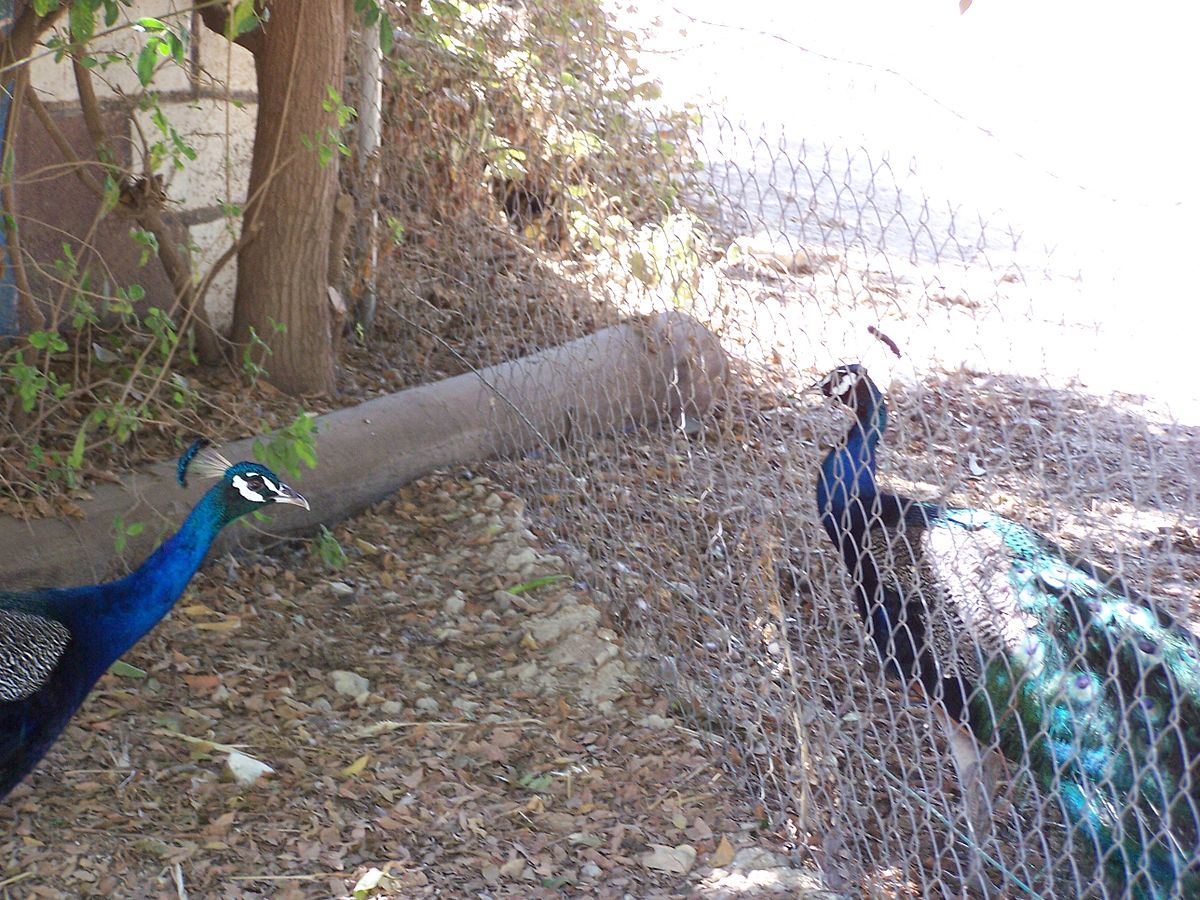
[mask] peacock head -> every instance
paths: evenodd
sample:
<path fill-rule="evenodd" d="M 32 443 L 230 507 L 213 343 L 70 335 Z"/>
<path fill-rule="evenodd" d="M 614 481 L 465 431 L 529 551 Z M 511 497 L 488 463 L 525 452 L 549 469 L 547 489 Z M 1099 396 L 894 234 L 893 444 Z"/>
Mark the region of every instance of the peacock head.
<path fill-rule="evenodd" d="M 221 480 L 210 492 L 217 496 L 226 521 L 231 521 L 247 513 L 271 504 L 287 504 L 309 509 L 309 503 L 302 495 L 287 485 L 267 467 L 256 462 L 244 461 L 231 463 L 215 450 L 205 449 L 208 441 L 200 438 L 186 450 L 179 460 L 177 477 L 181 485 L 186 487 L 189 470 Z"/>
<path fill-rule="evenodd" d="M 880 399 L 879 391 L 869 377 L 864 367 L 855 363 L 841 365 L 813 386 L 827 396 L 841 403 L 856 413 L 860 413 L 877 405 Z"/>

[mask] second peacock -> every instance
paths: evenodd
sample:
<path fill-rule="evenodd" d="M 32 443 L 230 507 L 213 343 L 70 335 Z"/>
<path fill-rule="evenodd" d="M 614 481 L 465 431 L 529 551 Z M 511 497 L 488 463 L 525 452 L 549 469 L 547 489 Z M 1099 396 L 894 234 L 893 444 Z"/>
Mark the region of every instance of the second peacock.
<path fill-rule="evenodd" d="M 1054 798 L 1069 826 L 1065 844 L 1077 861 L 1098 862 L 1110 896 L 1139 898 L 1200 897 L 1200 643 L 1187 627 L 1098 567 L 1071 555 L 1033 530 L 987 510 L 943 507 L 880 491 L 876 483 L 876 451 L 888 421 L 884 396 L 861 366 L 850 364 L 832 371 L 818 386 L 855 416 L 845 439 L 825 457 L 817 483 L 818 514 L 852 581 L 855 604 L 886 672 L 919 689 L 948 722 L 948 737 L 962 776 L 963 758 L 995 749 Z"/>
<path fill-rule="evenodd" d="M 197 440 L 182 456 L 178 465 L 178 481 L 185 487 L 189 468 L 220 480 L 203 495 L 179 530 L 127 577 L 107 583 L 17 593 L 0 591 L 0 799 L 36 766 L 109 666 L 132 647 L 168 613 L 202 563 L 214 539 L 224 527 L 249 512 L 274 504 L 292 504 L 308 509 L 308 501 L 263 465 L 245 461 L 232 464 Z"/>

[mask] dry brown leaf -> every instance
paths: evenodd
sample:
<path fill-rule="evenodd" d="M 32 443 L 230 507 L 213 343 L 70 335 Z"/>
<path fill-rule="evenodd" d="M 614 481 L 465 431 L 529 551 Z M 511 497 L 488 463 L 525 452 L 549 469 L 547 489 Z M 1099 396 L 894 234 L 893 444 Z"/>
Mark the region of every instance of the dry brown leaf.
<path fill-rule="evenodd" d="M 696 858 L 696 850 L 689 845 L 683 844 L 672 847 L 655 844 L 651 845 L 652 849 L 640 857 L 640 862 L 647 868 L 679 875 L 687 874 L 695 864 Z"/>
<path fill-rule="evenodd" d="M 733 861 L 735 854 L 733 847 L 727 836 L 722 836 L 716 848 L 708 860 L 708 865 L 714 868 L 721 868 L 729 865 Z"/>

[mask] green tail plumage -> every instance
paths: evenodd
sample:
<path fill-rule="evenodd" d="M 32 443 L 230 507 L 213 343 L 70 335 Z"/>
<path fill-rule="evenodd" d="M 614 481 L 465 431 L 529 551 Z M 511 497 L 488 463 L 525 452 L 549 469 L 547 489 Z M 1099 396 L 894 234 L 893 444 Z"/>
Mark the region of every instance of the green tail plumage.
<path fill-rule="evenodd" d="M 998 536 L 1008 553 L 1007 576 L 1024 620 L 1015 652 L 989 660 L 969 704 L 972 728 L 983 743 L 995 743 L 1009 759 L 1022 761 L 1044 790 L 1056 792 L 1068 818 L 1082 827 L 1075 837 L 1085 853 L 1101 858 L 1110 883 L 1134 897 L 1200 896 L 1200 873 L 1195 870 L 1200 802 L 1200 647 L 1189 631 L 1133 594 L 1115 578 L 1083 561 L 1069 561 L 1061 549 L 1031 530 L 996 515 L 972 510 L 944 510 L 931 527 L 989 531 Z"/>

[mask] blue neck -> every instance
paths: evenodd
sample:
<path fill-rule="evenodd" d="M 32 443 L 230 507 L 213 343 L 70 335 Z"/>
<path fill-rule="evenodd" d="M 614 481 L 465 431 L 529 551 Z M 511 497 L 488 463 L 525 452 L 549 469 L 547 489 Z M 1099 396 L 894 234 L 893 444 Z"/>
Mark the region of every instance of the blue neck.
<path fill-rule="evenodd" d="M 203 560 L 213 540 L 228 520 L 221 493 L 221 486 L 217 485 L 202 498 L 177 532 L 157 548 L 139 568 L 123 579 L 97 586 L 71 589 L 62 593 L 63 611 L 75 626 L 94 636 L 93 640 L 84 643 L 92 657 L 91 664 L 101 672 L 137 642 L 163 618 L 181 595 Z"/>
<path fill-rule="evenodd" d="M 868 501 L 876 496 L 877 490 L 875 479 L 877 446 L 887 425 L 886 403 L 872 384 L 868 399 L 860 398 L 856 420 L 850 428 L 842 445 L 831 450 L 822 463 L 817 492 L 818 510 L 827 529 L 832 520 L 841 521 L 852 500 Z"/>

